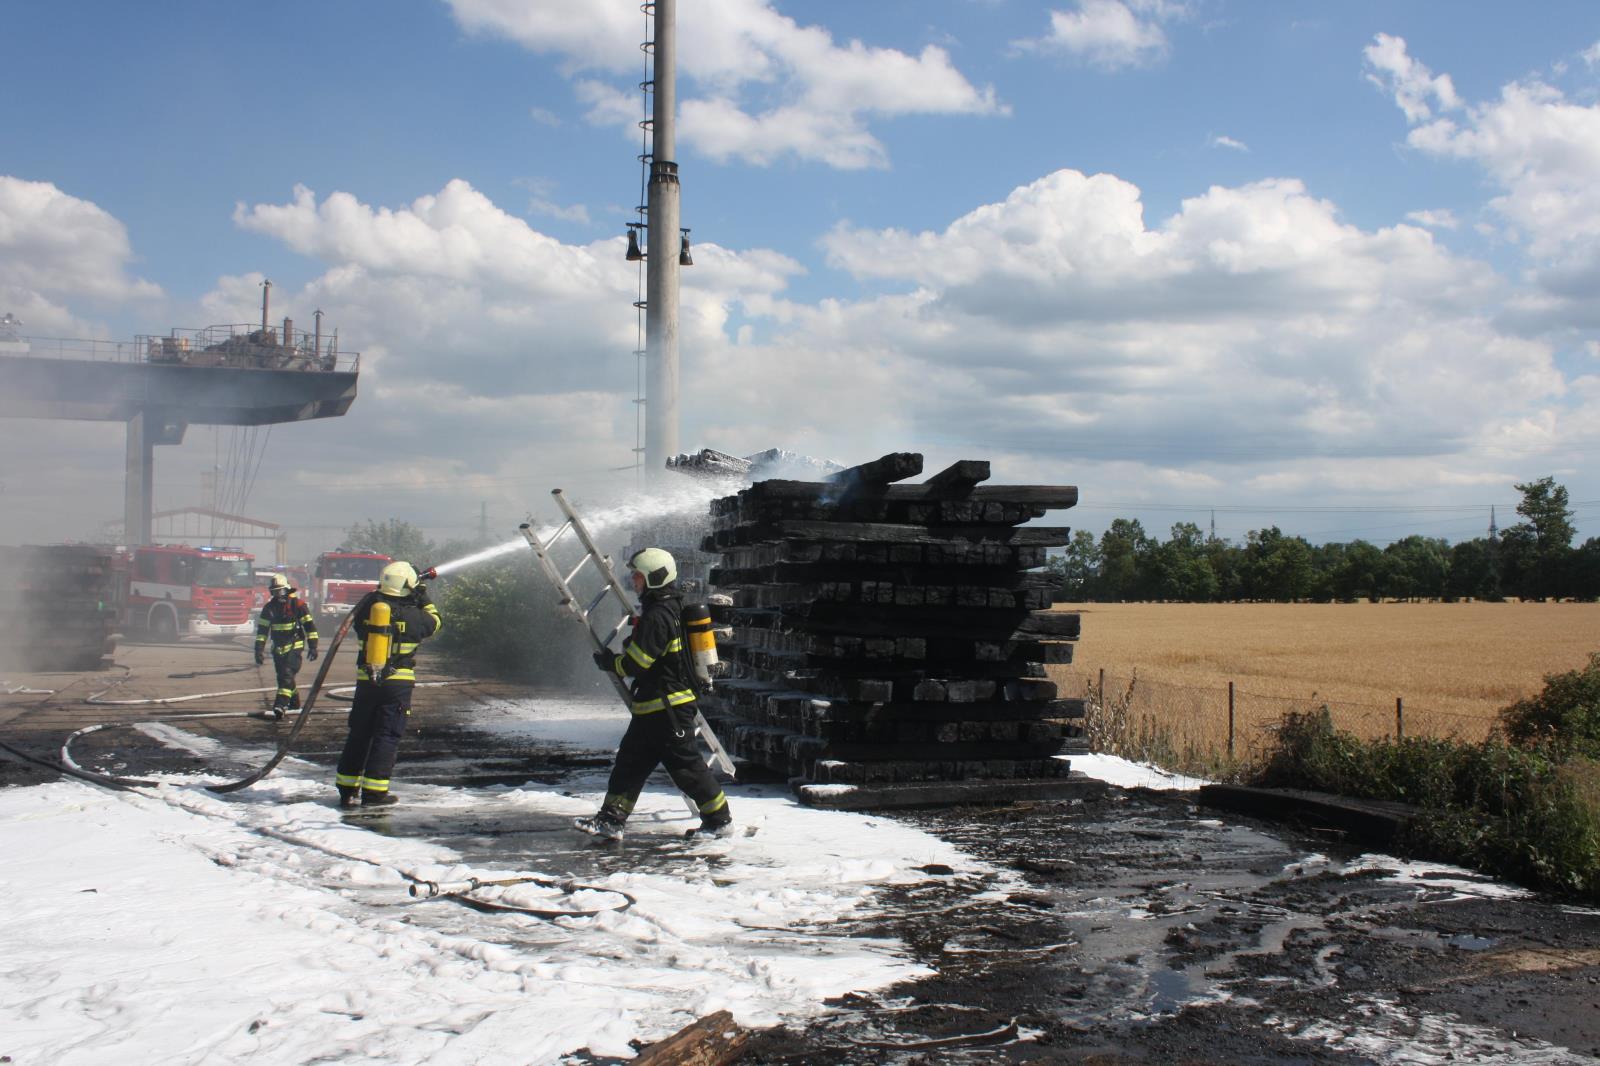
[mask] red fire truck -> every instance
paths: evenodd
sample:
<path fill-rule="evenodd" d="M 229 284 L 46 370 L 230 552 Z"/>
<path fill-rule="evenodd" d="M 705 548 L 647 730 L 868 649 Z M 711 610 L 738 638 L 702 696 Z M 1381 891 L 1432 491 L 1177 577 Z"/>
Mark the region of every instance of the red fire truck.
<path fill-rule="evenodd" d="M 265 600 L 265 591 L 255 577 L 253 555 L 238 548 L 178 545 L 153 545 L 134 548 L 126 555 L 127 584 L 123 621 L 130 632 L 166 642 L 188 635 L 219 637 L 254 634 L 256 613 Z"/>
<path fill-rule="evenodd" d="M 308 599 L 312 610 L 319 615 L 339 615 L 348 613 L 367 593 L 376 590 L 382 569 L 393 560 L 386 554 L 341 550 L 321 553 L 311 567 L 311 581 Z"/>

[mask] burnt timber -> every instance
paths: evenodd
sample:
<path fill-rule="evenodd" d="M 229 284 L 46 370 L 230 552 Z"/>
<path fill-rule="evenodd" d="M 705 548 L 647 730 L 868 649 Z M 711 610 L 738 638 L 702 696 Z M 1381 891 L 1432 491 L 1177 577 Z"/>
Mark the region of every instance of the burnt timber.
<path fill-rule="evenodd" d="M 707 718 L 735 758 L 787 777 L 804 803 L 854 809 L 1018 800 L 1075 794 L 1094 785 L 1071 770 L 1063 751 L 1082 750 L 1083 699 L 1061 698 L 1043 665 L 1068 662 L 1080 628 L 1077 614 L 1050 611 L 1050 584 L 1040 572 L 1047 548 L 1069 544 L 1069 529 L 1022 524 L 1078 502 L 1075 486 L 990 486 L 988 461 L 961 460 L 918 485 L 898 483 L 923 473 L 920 453 L 894 453 L 814 482 L 769 479 L 711 503 L 711 530 L 702 547 L 721 556 L 710 575 L 725 675 L 704 705 Z"/>

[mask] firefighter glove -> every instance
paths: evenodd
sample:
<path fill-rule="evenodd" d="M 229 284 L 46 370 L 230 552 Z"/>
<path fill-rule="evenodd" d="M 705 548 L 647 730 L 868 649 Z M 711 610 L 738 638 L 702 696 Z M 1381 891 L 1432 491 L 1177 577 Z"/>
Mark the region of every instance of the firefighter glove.
<path fill-rule="evenodd" d="M 308 661 L 316 661 L 318 657 L 318 648 L 316 643 L 308 643 L 307 654 Z"/>
<path fill-rule="evenodd" d="M 593 654 L 593 659 L 597 668 L 603 671 L 610 672 L 614 672 L 615 653 L 606 650 L 598 651 Z"/>
<path fill-rule="evenodd" d="M 426 607 L 432 603 L 431 598 L 427 590 L 425 585 L 419 583 L 414 588 L 412 594 L 413 602 L 420 607 Z"/>
<path fill-rule="evenodd" d="M 255 651 L 254 658 L 255 665 L 260 666 L 264 664 L 264 655 L 262 650 L 259 646 Z"/>

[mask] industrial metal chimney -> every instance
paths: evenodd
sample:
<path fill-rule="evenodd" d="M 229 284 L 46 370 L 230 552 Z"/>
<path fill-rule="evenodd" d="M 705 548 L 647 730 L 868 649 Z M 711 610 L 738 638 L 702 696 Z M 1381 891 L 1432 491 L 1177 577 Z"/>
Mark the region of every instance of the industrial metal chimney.
<path fill-rule="evenodd" d="M 675 0 L 654 0 L 654 46 L 651 166 L 647 192 L 648 232 L 646 331 L 647 380 L 645 414 L 645 464 L 649 481 L 664 477 L 667 459 L 679 453 L 679 294 L 680 188 L 675 153 Z"/>

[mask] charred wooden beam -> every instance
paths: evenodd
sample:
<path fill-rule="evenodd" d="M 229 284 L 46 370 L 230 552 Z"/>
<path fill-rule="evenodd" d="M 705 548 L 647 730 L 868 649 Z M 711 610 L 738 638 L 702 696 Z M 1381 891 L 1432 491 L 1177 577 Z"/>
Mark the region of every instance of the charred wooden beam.
<path fill-rule="evenodd" d="M 962 485 L 958 482 L 940 483 L 931 482 L 903 485 L 896 484 L 861 489 L 851 496 L 851 501 L 925 502 L 970 500 L 974 502 L 1036 505 L 1052 509 L 1066 509 L 1076 505 L 1079 494 L 1077 486 L 1024 484 L 1020 485 Z M 774 479 L 756 483 L 735 496 L 724 497 L 713 502 L 713 514 L 733 513 L 746 504 L 782 501 L 826 501 L 837 504 L 841 498 L 832 486 L 815 482 Z"/>
<path fill-rule="evenodd" d="M 985 460 L 959 460 L 927 479 L 923 485 L 933 491 L 939 492 L 966 493 L 979 483 L 989 479 L 991 471 L 990 463 Z"/>
<path fill-rule="evenodd" d="M 881 485 L 902 480 L 923 473 L 923 456 L 919 453 L 896 452 L 885 455 L 875 460 L 828 475 L 824 481 L 835 489 L 847 492 L 864 486 Z"/>

